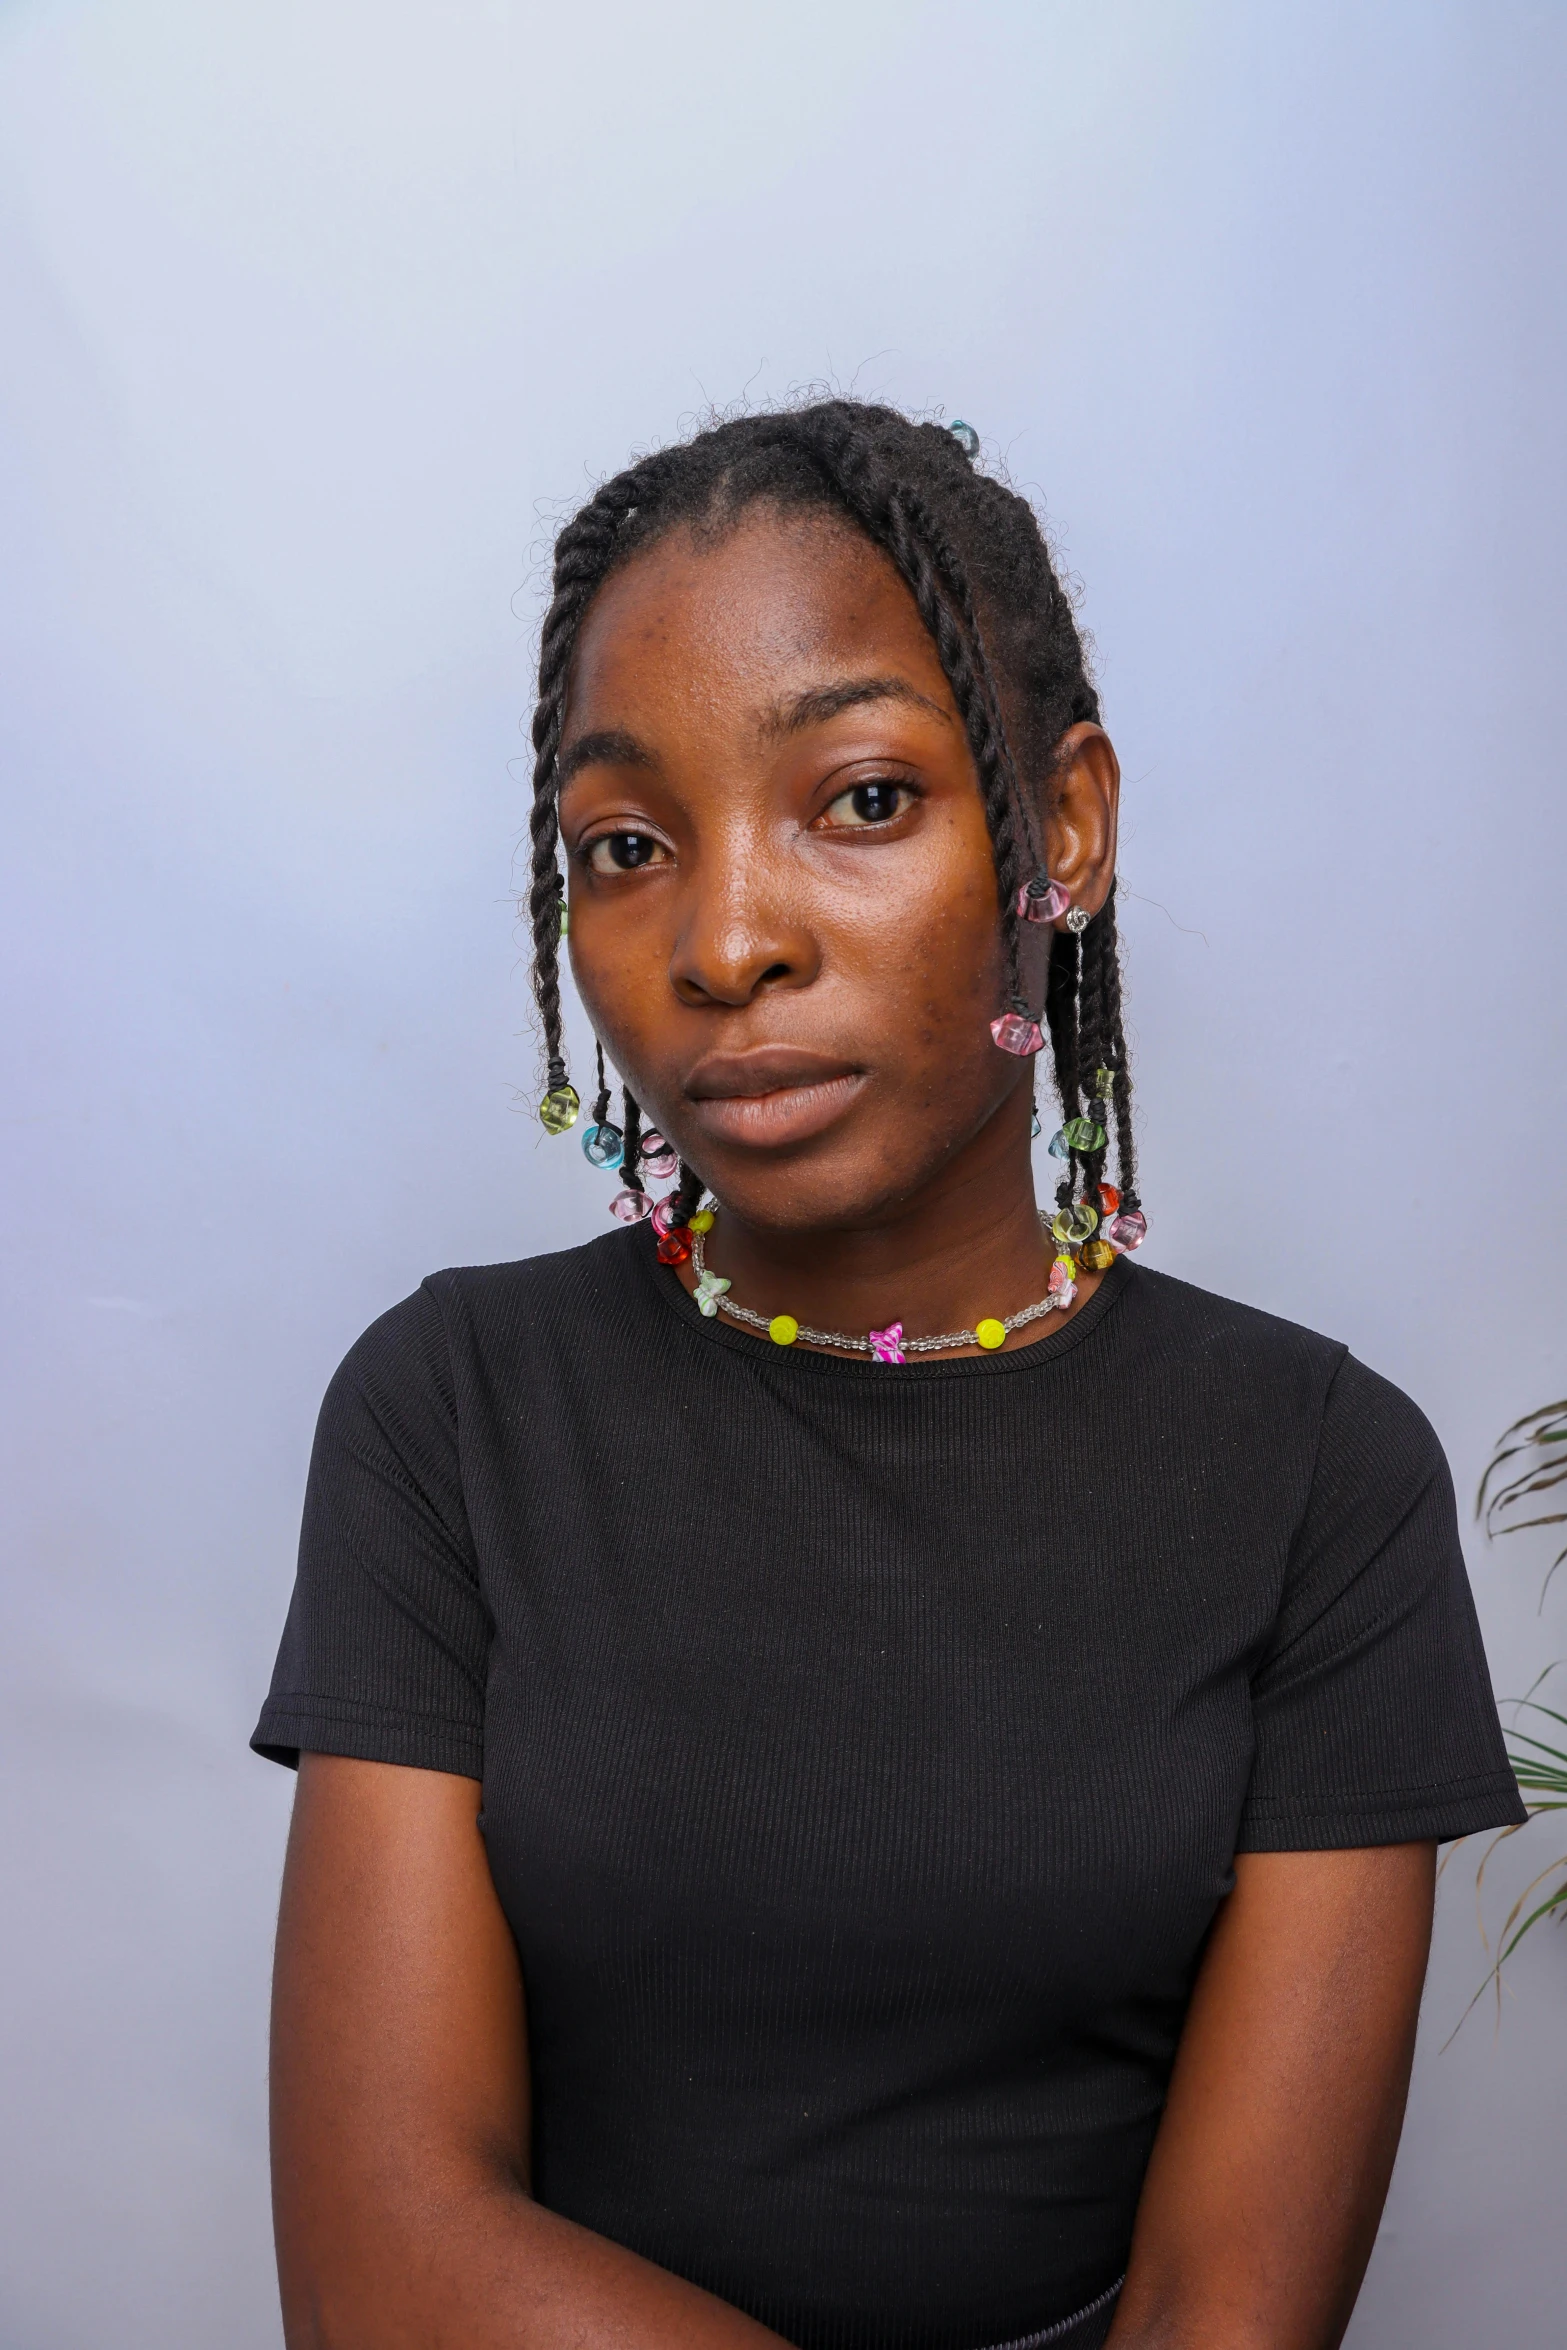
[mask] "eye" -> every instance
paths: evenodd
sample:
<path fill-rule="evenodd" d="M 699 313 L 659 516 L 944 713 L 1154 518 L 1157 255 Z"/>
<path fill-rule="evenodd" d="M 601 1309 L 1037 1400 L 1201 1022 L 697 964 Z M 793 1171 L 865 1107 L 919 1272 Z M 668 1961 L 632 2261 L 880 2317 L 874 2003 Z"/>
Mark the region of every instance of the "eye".
<path fill-rule="evenodd" d="M 908 785 L 888 779 L 876 779 L 857 783 L 838 795 L 817 820 L 830 829 L 848 828 L 859 829 L 888 823 L 903 812 L 915 796 Z"/>
<path fill-rule="evenodd" d="M 600 836 L 589 844 L 583 856 L 590 870 L 602 873 L 614 871 L 634 871 L 666 859 L 669 853 L 665 846 L 650 835 L 629 831 L 622 831 Z"/>

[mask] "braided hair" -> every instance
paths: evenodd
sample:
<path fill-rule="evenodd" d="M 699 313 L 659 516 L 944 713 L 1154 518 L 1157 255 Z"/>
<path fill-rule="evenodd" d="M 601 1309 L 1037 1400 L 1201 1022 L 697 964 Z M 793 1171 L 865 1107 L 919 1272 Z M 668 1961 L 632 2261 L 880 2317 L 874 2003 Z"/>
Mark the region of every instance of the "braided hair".
<path fill-rule="evenodd" d="M 533 984 L 542 1024 L 548 1090 L 567 1083 L 558 974 L 562 899 L 556 773 L 572 655 L 586 610 L 602 584 L 655 539 L 681 524 L 700 534 L 724 532 L 752 505 L 825 510 L 846 519 L 888 555 L 909 588 L 951 688 L 973 759 L 993 853 L 1004 959 L 1017 992 L 1020 889 L 1041 864 L 1035 794 L 1019 778 L 1048 779 L 1060 739 L 1071 726 L 1100 715 L 1071 603 L 1055 572 L 1037 517 L 1027 500 L 973 466 L 968 437 L 876 404 L 834 399 L 791 411 L 736 417 L 638 461 L 606 482 L 565 526 L 556 541 L 552 596 L 541 635 L 531 823 Z M 1079 939 L 1066 930 L 1052 936 L 1045 1010 L 1057 1086 L 1068 1122 L 1086 1108 L 1112 1127 L 1123 1207 L 1138 1204 L 1113 892 Z M 1057 1199 L 1068 1206 L 1081 1179 L 1091 1200 L 1103 1175 L 1108 1140 L 1097 1152 L 1071 1152 Z M 640 1111 L 626 1089 L 624 1179 L 636 1189 Z M 700 1196 L 699 1178 L 683 1168 L 673 1213 L 684 1222 Z"/>

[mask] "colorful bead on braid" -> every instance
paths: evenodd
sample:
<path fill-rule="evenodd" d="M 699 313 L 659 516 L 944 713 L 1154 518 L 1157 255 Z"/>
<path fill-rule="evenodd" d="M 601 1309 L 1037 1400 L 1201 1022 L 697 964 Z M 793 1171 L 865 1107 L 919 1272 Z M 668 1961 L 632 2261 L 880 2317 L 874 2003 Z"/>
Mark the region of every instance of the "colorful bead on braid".
<path fill-rule="evenodd" d="M 557 1135 L 564 1133 L 575 1123 L 580 1111 L 580 1098 L 561 1067 L 558 1080 L 552 1065 L 548 1088 L 538 1107 L 538 1118 L 548 1134 Z"/>
<path fill-rule="evenodd" d="M 605 1066 L 602 1044 L 596 1046 L 598 1088 L 593 1107 L 592 1120 L 583 1132 L 581 1148 L 590 1166 L 611 1173 L 621 1165 L 624 1153 L 624 1137 L 621 1129 L 609 1120 L 610 1090 Z"/>
<path fill-rule="evenodd" d="M 639 1167 L 642 1174 L 655 1180 L 664 1180 L 676 1174 L 679 1160 L 674 1149 L 658 1130 L 650 1130 L 641 1140 L 639 1155 Z"/>
<path fill-rule="evenodd" d="M 1070 907 L 1070 895 L 1065 885 L 1041 870 L 1019 893 L 1017 908 L 1020 919 L 1039 924 L 1051 923 L 1066 915 Z"/>
<path fill-rule="evenodd" d="M 582 1136 L 583 1154 L 591 1166 L 612 1173 L 620 1167 L 623 1157 L 623 1136 L 619 1128 L 606 1120 L 589 1124 Z"/>
<path fill-rule="evenodd" d="M 1044 1036 L 1038 1021 L 1020 999 L 1015 999 L 1010 1009 L 990 1022 L 990 1030 L 994 1041 L 1000 1049 L 1018 1057 L 1028 1057 L 1042 1051 Z"/>
<path fill-rule="evenodd" d="M 1123 1194 L 1116 1186 L 1101 1182 L 1097 1188 L 1103 1220 L 1092 1258 L 1085 1249 L 1084 1258 L 1096 1270 L 1106 1270 L 1116 1254 L 1133 1252 L 1146 1239 L 1148 1224 L 1134 1193 Z M 1096 1107 L 1107 1121 L 1112 1113 L 1115 1071 L 1102 1067 L 1095 1072 Z"/>
<path fill-rule="evenodd" d="M 1044 988 L 1040 952 L 1048 947 L 1049 941 L 1039 941 L 1030 951 L 1028 962 L 1034 966 L 1041 1009 L 1032 1008 L 1023 995 L 1013 995 L 1006 1010 L 990 1022 L 991 1035 L 998 1048 L 1018 1057 L 1029 1057 L 1042 1051 L 1045 1040 L 1041 1023 Z M 1036 927 L 1051 925 L 1067 912 L 1071 898 L 1065 886 L 1041 868 L 1019 892 L 1015 910 L 1020 923 Z"/>
<path fill-rule="evenodd" d="M 1090 1117 L 1080 1116 L 1067 1121 L 1053 1136 L 1048 1146 L 1050 1154 L 1063 1159 L 1069 1158 L 1074 1151 L 1087 1156 L 1105 1148 L 1107 1138 L 1105 1129 Z"/>
<path fill-rule="evenodd" d="M 1072 1247 L 1090 1239 L 1097 1230 L 1100 1219 L 1097 1211 L 1086 1202 L 1070 1202 L 1058 1210 L 1051 1220 L 1050 1228 L 1055 1239 L 1065 1247 Z"/>

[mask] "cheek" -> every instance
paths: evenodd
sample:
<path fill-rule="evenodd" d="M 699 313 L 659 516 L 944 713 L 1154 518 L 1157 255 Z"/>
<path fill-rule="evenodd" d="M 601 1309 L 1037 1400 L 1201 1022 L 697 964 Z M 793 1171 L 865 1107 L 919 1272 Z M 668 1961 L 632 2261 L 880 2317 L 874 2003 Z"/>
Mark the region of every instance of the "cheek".
<path fill-rule="evenodd" d="M 995 879 L 987 835 L 953 816 L 893 887 L 872 894 L 860 911 L 863 927 L 855 974 L 873 1001 L 866 1006 L 871 1023 L 901 1047 L 896 1055 L 909 1067 L 971 1059 L 989 1076 L 994 1050 L 987 1030 L 1001 994 L 1001 946 Z"/>
<path fill-rule="evenodd" d="M 641 925 L 619 916 L 608 920 L 601 914 L 574 920 L 567 939 L 572 976 L 591 1025 L 618 1068 L 642 1067 L 648 1039 L 656 1033 L 668 993 L 668 945 Z"/>

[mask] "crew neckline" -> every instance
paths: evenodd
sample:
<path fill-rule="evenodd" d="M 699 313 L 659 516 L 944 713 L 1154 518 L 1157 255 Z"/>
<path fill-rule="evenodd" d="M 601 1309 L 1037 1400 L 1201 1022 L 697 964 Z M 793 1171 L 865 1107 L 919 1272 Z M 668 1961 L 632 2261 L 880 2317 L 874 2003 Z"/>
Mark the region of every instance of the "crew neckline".
<path fill-rule="evenodd" d="M 651 1245 L 636 1245 L 651 1228 L 642 1224 L 626 1236 L 633 1244 L 638 1273 L 649 1279 L 665 1305 L 695 1335 L 753 1359 L 779 1364 L 786 1361 L 800 1371 L 896 1383 L 962 1376 L 999 1376 L 1053 1363 L 1096 1330 L 1121 1297 L 1135 1273 L 1122 1256 L 1102 1275 L 1093 1296 L 1064 1326 L 1015 1350 L 890 1364 L 792 1346 L 784 1348 L 729 1324 L 722 1315 L 704 1316 L 672 1267 L 660 1265 Z"/>

